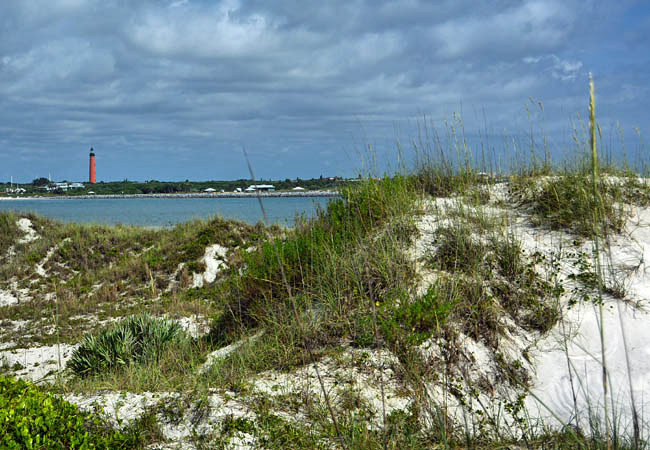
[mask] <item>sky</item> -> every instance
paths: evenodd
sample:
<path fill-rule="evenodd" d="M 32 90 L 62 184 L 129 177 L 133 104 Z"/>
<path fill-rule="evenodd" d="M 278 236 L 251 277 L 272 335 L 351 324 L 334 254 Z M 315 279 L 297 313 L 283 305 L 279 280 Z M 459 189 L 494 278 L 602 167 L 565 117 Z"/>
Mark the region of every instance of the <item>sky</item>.
<path fill-rule="evenodd" d="M 650 2 L 622 0 L 451 0 L 429 1 L 332 0 L 327 2 L 303 0 L 0 0 L 0 181 L 28 182 L 42 176 L 58 180 L 87 181 L 89 147 L 95 148 L 98 180 L 202 180 L 250 178 L 242 149 L 246 149 L 257 179 L 308 178 L 322 176 L 354 176 L 373 167 L 373 155 L 380 172 L 399 165 L 398 141 L 404 153 L 427 131 L 445 136 L 450 127 L 464 130 L 473 152 L 525 148 L 532 128 L 538 147 L 543 134 L 555 155 L 570 153 L 573 129 L 587 116 L 588 73 L 592 72 L 596 84 L 598 117 L 609 152 L 644 152 L 643 136 L 650 132 Z"/>

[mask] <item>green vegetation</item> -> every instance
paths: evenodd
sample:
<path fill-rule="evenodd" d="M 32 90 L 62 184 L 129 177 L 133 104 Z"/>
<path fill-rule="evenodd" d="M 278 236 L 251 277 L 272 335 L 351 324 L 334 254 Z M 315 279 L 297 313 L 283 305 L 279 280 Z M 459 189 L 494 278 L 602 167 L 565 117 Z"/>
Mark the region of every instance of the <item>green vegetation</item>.
<path fill-rule="evenodd" d="M 8 252 L 9 248 L 17 242 L 22 235 L 17 225 L 19 217 L 12 213 L 0 213 L 0 255 L 4 255 Z"/>
<path fill-rule="evenodd" d="M 18 217 L 12 213 L 0 212 L 0 248 L 6 248 L 0 255 L 0 279 L 15 280 L 18 288 L 29 288 L 32 298 L 27 304 L 12 308 L 0 308 L 0 320 L 32 319 L 37 330 L 45 325 L 53 325 L 56 312 L 58 327 L 58 336 L 36 332 L 37 339 L 44 343 L 52 342 L 55 338 L 63 342 L 77 343 L 91 325 L 82 316 L 95 315 L 101 319 L 138 313 L 146 304 L 151 313 L 186 314 L 199 313 L 208 317 L 216 312 L 215 306 L 204 301 L 209 292 L 187 290 L 191 285 L 193 272 L 203 272 L 204 268 L 201 261 L 207 245 L 218 244 L 229 249 L 254 247 L 268 235 L 280 233 L 280 227 L 254 226 L 215 218 L 208 220 L 196 220 L 168 228 L 155 230 L 128 226 L 110 226 L 67 224 L 32 215 L 28 216 L 39 238 L 29 243 L 19 244 L 16 240 L 23 235 L 15 225 Z M 58 303 L 54 304 L 46 298 L 47 293 L 56 292 Z M 42 264 L 44 275 L 40 276 L 34 273 L 34 264 Z M 240 259 L 239 253 L 230 251 L 226 258 Z M 15 255 L 10 257 L 6 250 L 12 244 L 15 248 Z M 19 343 L 24 333 L 17 333 L 15 338 Z"/>
<path fill-rule="evenodd" d="M 152 318 L 147 315 L 129 316 L 109 329 L 96 336 L 87 336 L 82 340 L 81 344 L 74 352 L 67 366 L 78 375 L 85 376 L 103 373 L 107 371 L 118 370 L 133 363 L 140 363 L 159 360 L 162 352 L 173 340 L 182 338 L 182 332 L 179 324 L 170 320 Z"/>
<path fill-rule="evenodd" d="M 544 224 L 553 229 L 566 229 L 588 238 L 593 237 L 598 229 L 601 234 L 621 233 L 627 214 L 626 205 L 647 206 L 650 202 L 650 186 L 641 181 L 632 173 L 621 171 L 611 167 L 602 167 L 601 171 L 608 175 L 597 181 L 595 195 L 592 186 L 589 169 L 585 167 L 572 171 L 562 172 L 555 176 L 542 179 L 534 177 L 516 177 L 511 187 L 514 198 L 531 211 L 537 224 Z"/>
<path fill-rule="evenodd" d="M 140 445 L 140 438 L 136 432 L 119 432 L 114 430 L 100 418 L 91 414 L 81 413 L 78 408 L 56 396 L 39 391 L 36 387 L 24 381 L 0 376 L 0 448 L 7 449 L 129 449 Z"/>
<path fill-rule="evenodd" d="M 63 195 L 75 196 L 84 195 L 91 191 L 98 195 L 164 194 L 179 193 L 197 193 L 209 188 L 219 191 L 232 192 L 237 188 L 244 189 L 253 184 L 273 184 L 276 190 L 290 190 L 296 187 L 301 187 L 307 190 L 333 190 L 349 184 L 349 180 L 345 180 L 339 177 L 321 177 L 317 178 L 305 179 L 300 178 L 280 180 L 253 180 L 241 179 L 237 180 L 189 181 L 190 180 L 176 182 L 151 180 L 142 182 L 124 180 L 107 182 L 101 181 L 95 184 L 83 183 L 84 188 L 54 189 L 56 185 L 45 178 L 38 178 L 27 184 L 20 184 L 0 183 L 0 195 L 4 195 L 7 189 L 14 188 L 21 188 L 26 190 L 21 196 L 40 195 L 52 196 Z M 45 187 L 49 187 L 54 190 L 47 191 Z"/>
<path fill-rule="evenodd" d="M 383 180 L 371 180 L 343 191 L 343 199 L 332 201 L 313 221 L 301 224 L 283 236 L 265 241 L 258 251 L 242 255 L 242 265 L 231 266 L 231 272 L 220 285 L 219 299 L 224 302 L 224 311 L 214 330 L 213 336 L 221 343 L 231 342 L 257 328 L 262 328 L 272 336 L 284 357 L 271 358 L 264 364 L 255 364 L 254 371 L 272 368 L 284 368 L 308 363 L 310 351 L 336 347 L 342 338 L 353 337 L 360 332 L 357 324 L 373 315 L 376 303 L 393 303 L 398 297 L 412 288 L 413 268 L 400 250 L 409 244 L 415 232 L 411 217 L 415 209 L 414 183 L 410 178 L 397 177 Z M 246 267 L 246 272 L 239 276 L 240 267 Z"/>
<path fill-rule="evenodd" d="M 539 254 L 525 256 L 522 246 L 515 237 L 497 229 L 485 231 L 480 235 L 475 234 L 476 227 L 470 222 L 459 221 L 455 225 L 441 228 L 436 231 L 435 247 L 427 257 L 430 268 L 454 275 L 443 279 L 439 288 L 454 305 L 454 324 L 460 324 L 465 333 L 477 340 L 482 340 L 488 345 L 496 349 L 498 345 L 499 317 L 505 312 L 524 328 L 544 333 L 554 325 L 559 317 L 557 299 L 561 292 L 555 289 L 556 272 L 548 272 L 546 280 L 540 277 L 538 267 L 544 260 Z"/>

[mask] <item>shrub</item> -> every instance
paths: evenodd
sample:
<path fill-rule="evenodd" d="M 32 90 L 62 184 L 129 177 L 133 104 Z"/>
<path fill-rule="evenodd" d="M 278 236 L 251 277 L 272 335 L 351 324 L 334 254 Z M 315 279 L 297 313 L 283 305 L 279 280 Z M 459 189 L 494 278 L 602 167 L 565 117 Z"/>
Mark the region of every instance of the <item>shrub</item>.
<path fill-rule="evenodd" d="M 601 178 L 594 196 L 593 185 L 589 174 L 580 171 L 568 172 L 541 182 L 535 179 L 521 178 L 514 181 L 511 188 L 514 197 L 523 205 L 529 208 L 536 222 L 546 225 L 552 229 L 567 229 L 585 237 L 592 238 L 597 233 L 601 235 L 611 232 L 620 233 L 625 223 L 626 211 L 623 204 L 631 204 L 646 206 L 650 203 L 650 188 L 627 173 L 617 178 Z"/>
<path fill-rule="evenodd" d="M 111 429 L 95 415 L 80 412 L 76 406 L 50 394 L 42 393 L 33 385 L 24 381 L 0 376 L 0 448 L 13 449 L 102 449 L 133 448 L 139 445 L 139 437 L 134 434 L 126 434 Z"/>
<path fill-rule="evenodd" d="M 388 291 L 399 288 L 401 279 L 406 279 L 405 273 L 407 262 L 397 247 L 410 239 L 414 231 L 406 222 L 407 212 L 413 210 L 415 201 L 413 179 L 398 176 L 381 180 L 368 180 L 342 192 L 342 199 L 331 200 L 325 210 L 320 210 L 315 219 L 301 223 L 285 235 L 263 242 L 258 251 L 241 255 L 242 265 L 230 267 L 230 275 L 220 287 L 226 306 L 224 315 L 216 325 L 215 334 L 218 340 L 229 341 L 245 328 L 253 328 L 265 323 L 289 323 L 295 315 L 294 306 L 290 299 L 292 295 L 300 312 L 322 306 L 325 314 L 332 313 L 347 320 L 348 313 L 361 304 L 360 299 L 367 297 L 382 301 Z M 336 324 L 329 331 L 336 334 L 341 332 L 342 324 L 331 316 L 322 321 Z M 247 268 L 241 276 L 239 270 L 243 267 Z"/>
<path fill-rule="evenodd" d="M 445 271 L 445 275 L 438 284 L 439 295 L 455 304 L 450 318 L 458 323 L 466 334 L 495 348 L 498 346 L 499 316 L 505 311 L 526 329 L 546 332 L 555 324 L 559 317 L 557 306 L 553 301 L 559 294 L 553 282 L 556 273 L 550 272 L 548 280 L 541 277 L 535 269 L 545 261 L 540 254 L 529 255 L 531 259 L 527 261 L 521 243 L 513 236 L 497 229 L 485 230 L 478 236 L 471 221 L 459 222 L 453 226 L 441 227 L 436 231 L 435 248 L 430 251 L 426 261 L 432 269 Z"/>
<path fill-rule="evenodd" d="M 0 255 L 4 256 L 10 246 L 16 244 L 21 234 L 16 223 L 19 218 L 18 216 L 11 212 L 0 212 Z"/>
<path fill-rule="evenodd" d="M 127 317 L 112 328 L 104 331 L 97 336 L 87 335 L 73 354 L 68 364 L 69 368 L 78 375 L 85 376 L 122 368 L 133 363 L 141 363 L 159 358 L 166 345 L 182 334 L 180 325 L 172 320 L 155 318 L 145 314 Z"/>

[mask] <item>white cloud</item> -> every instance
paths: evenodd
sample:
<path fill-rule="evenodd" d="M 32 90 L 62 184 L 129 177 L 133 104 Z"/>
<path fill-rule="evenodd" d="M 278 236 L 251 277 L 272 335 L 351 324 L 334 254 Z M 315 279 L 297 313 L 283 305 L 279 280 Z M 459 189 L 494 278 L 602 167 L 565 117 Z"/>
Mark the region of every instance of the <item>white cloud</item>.
<path fill-rule="evenodd" d="M 554 54 L 546 55 L 534 57 L 529 56 L 522 59 L 523 62 L 530 65 L 542 64 L 547 67 L 541 69 L 550 73 L 553 78 L 563 81 L 573 81 L 580 75 L 583 64 L 581 61 L 572 59 L 563 59 Z"/>
<path fill-rule="evenodd" d="M 544 1 L 530 0 L 502 11 L 496 10 L 485 15 L 471 15 L 467 17 L 455 18 L 433 27 L 432 35 L 438 44 L 436 51 L 442 56 L 450 58 L 461 57 L 482 51 L 494 54 L 506 52 L 513 54 L 528 51 L 532 48 L 549 48 L 561 44 L 571 30 L 573 19 L 572 11 L 559 1 L 553 0 Z"/>
<path fill-rule="evenodd" d="M 168 6 L 171 8 L 175 8 L 185 6 L 189 4 L 189 0 L 179 0 L 173 2 Z"/>
<path fill-rule="evenodd" d="M 554 62 L 552 76 L 563 81 L 571 81 L 575 80 L 580 71 L 584 64 L 580 61 L 572 60 L 565 60 L 561 59 L 554 55 L 551 56 Z"/>
<path fill-rule="evenodd" d="M 205 57 L 228 57 L 255 54 L 260 54 L 272 47 L 275 40 L 272 30 L 265 17 L 259 14 L 254 14 L 244 18 L 237 18 L 232 14 L 239 8 L 239 2 L 233 0 L 220 3 L 217 7 L 188 9 L 180 11 L 176 8 L 170 11 L 151 9 L 142 17 L 135 20 L 128 31 L 130 37 L 136 45 L 158 55 L 169 56 L 183 55 Z"/>
<path fill-rule="evenodd" d="M 103 80 L 110 76 L 115 70 L 115 61 L 112 55 L 100 49 L 95 48 L 87 42 L 74 39 L 64 39 L 57 41 L 49 42 L 34 48 L 25 53 L 6 56 L 2 58 L 3 71 L 11 77 L 12 82 L 3 82 L 0 76 L 0 89 L 9 92 L 35 93 L 45 89 L 55 89 L 63 83 L 77 84 L 83 81 Z"/>

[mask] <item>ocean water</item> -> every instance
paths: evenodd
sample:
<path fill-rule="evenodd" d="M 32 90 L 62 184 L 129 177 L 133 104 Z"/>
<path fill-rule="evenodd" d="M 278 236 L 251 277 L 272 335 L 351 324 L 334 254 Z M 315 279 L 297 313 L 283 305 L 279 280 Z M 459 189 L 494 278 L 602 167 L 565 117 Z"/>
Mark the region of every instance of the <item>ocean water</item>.
<path fill-rule="evenodd" d="M 109 224 L 120 224 L 154 227 L 170 226 L 197 218 L 205 219 L 216 216 L 255 224 L 263 219 L 258 199 L 254 197 L 245 198 L 131 198 L 109 199 L 46 199 L 0 200 L 0 211 L 34 212 L 39 215 L 67 222 Z M 297 215 L 313 216 L 318 206 L 325 207 L 330 198 L 300 197 L 269 197 L 261 199 L 269 222 L 293 227 Z"/>

